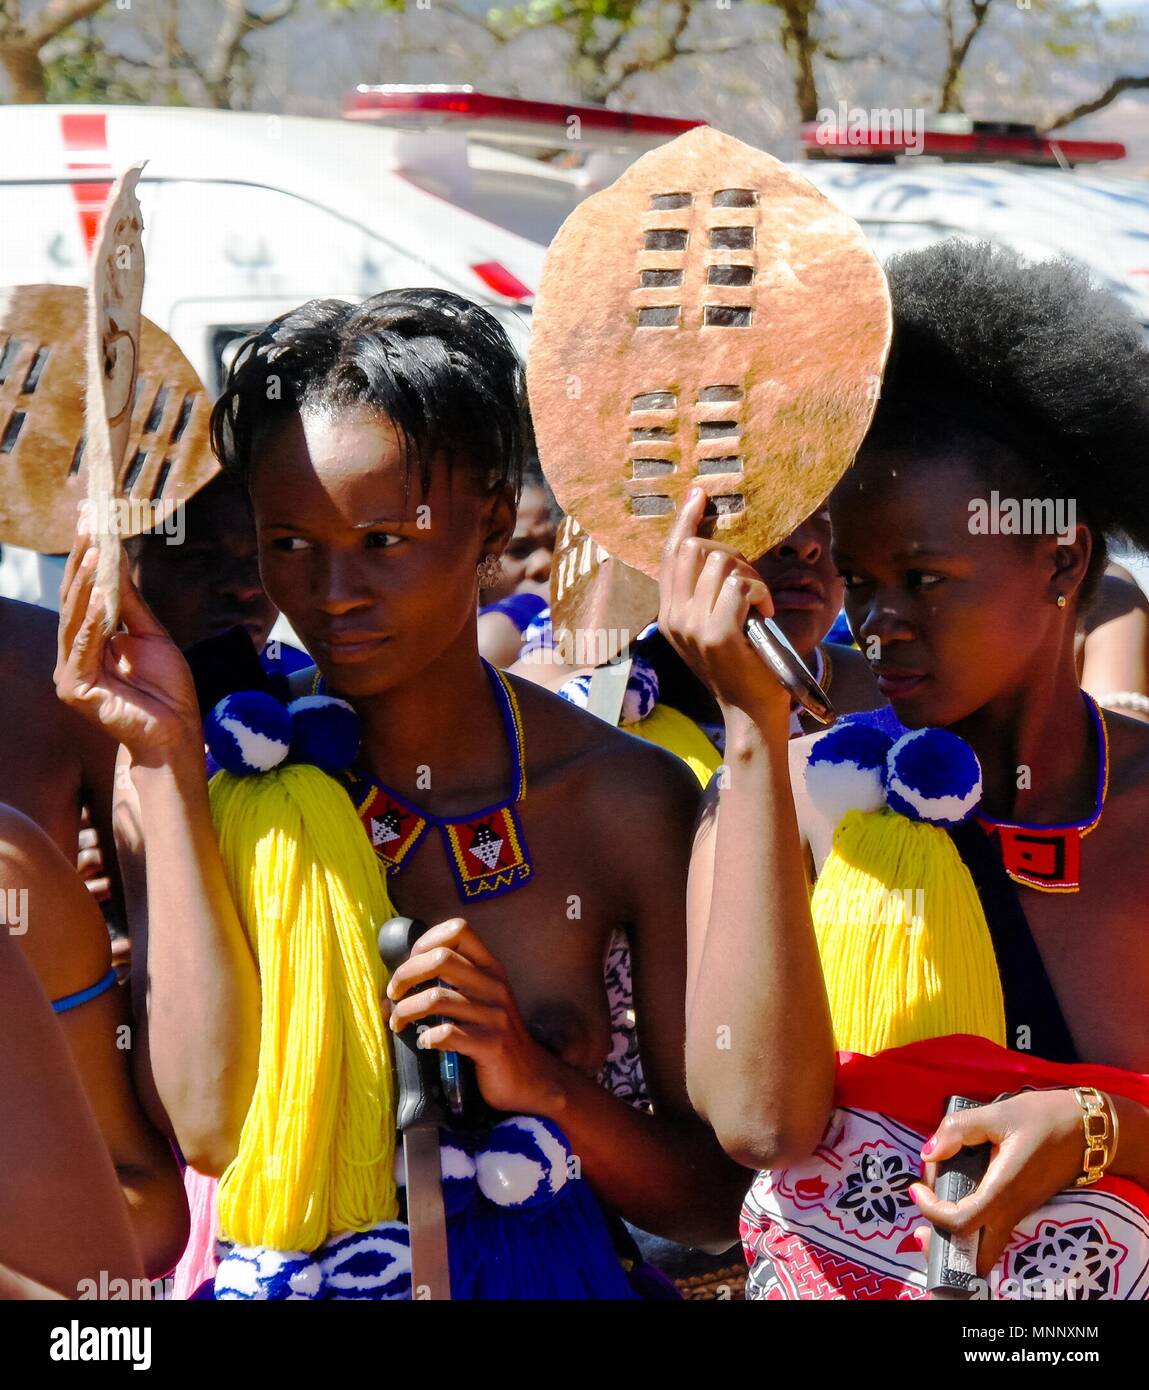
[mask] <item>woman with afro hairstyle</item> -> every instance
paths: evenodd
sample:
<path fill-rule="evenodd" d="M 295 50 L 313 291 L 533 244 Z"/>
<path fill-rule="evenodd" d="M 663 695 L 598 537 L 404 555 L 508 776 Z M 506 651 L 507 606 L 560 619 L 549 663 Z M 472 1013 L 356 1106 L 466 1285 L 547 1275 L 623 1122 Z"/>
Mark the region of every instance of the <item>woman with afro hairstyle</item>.
<path fill-rule="evenodd" d="M 988 923 L 1010 915 L 1013 937 L 992 939 L 1006 1022 L 997 1043 L 909 1032 L 915 1044 L 886 1053 L 907 1112 L 900 1150 L 888 1125 L 854 1152 L 855 1173 L 818 1166 L 860 1112 L 878 1110 L 872 1059 L 835 1054 L 836 1025 L 808 889 L 830 855 L 836 825 L 815 807 L 801 780 L 810 739 L 787 747 L 788 698 L 742 635 L 749 610 L 771 611 L 767 587 L 738 556 L 696 535 L 702 499 L 684 506 L 663 563 L 661 626 L 722 706 L 727 728 L 725 784 L 708 792 L 690 878 L 687 1062 L 689 1094 L 734 1159 L 762 1172 L 743 1212 L 752 1291 L 760 1296 L 917 1297 L 926 1292 L 923 1215 L 937 1229 L 979 1240 L 976 1275 L 998 1290 L 1003 1274 L 1077 1269 L 1052 1218 L 1023 1240 L 1018 1225 L 1104 1163 L 1112 1179 L 1149 1187 L 1149 937 L 1145 930 L 1149 867 L 1144 848 L 1149 801 L 1149 728 L 1116 712 L 1100 715 L 1080 689 L 1073 656 L 1078 616 L 1102 576 L 1111 542 L 1149 550 L 1149 356 L 1139 324 L 1067 262 L 1031 265 L 1003 249 L 953 240 L 894 258 L 887 268 L 894 309 L 894 344 L 874 422 L 856 460 L 830 498 L 834 553 L 851 628 L 896 716 L 896 733 L 936 726 L 961 736 L 980 760 L 982 796 L 975 824 L 959 827 Z M 931 1189 L 935 1163 L 984 1142 L 993 1154 L 978 1190 L 955 1206 Z M 988 1077 L 976 1108 L 946 1119 L 945 1065 L 971 1057 Z M 1112 1296 L 1120 1257 L 1102 1240 L 1090 1270 L 1086 1297 Z M 817 1209 L 822 1234 L 796 1243 L 795 1232 Z M 878 1008 L 873 978 L 854 982 Z M 1084 1139 L 1107 1126 L 1106 1152 Z M 714 1047 L 718 1028 L 729 1029 L 730 1048 Z"/>

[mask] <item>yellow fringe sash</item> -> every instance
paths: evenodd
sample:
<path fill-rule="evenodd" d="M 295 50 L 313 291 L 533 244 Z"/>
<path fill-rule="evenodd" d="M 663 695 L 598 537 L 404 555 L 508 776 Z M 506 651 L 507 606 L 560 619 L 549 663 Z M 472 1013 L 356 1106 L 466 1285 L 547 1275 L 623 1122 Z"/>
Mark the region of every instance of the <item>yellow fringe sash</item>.
<path fill-rule="evenodd" d="M 219 1197 L 220 1232 L 228 1241 L 283 1250 L 315 1251 L 332 1233 L 365 1229 L 396 1216 L 394 1100 L 388 1034 L 380 1004 L 386 977 L 374 943 L 378 928 L 392 913 L 381 873 L 347 794 L 335 781 L 312 765 L 287 765 L 259 776 L 235 777 L 223 771 L 211 780 L 210 795 L 224 866 L 236 906 L 257 959 L 262 989 L 258 1074 L 236 1157 L 221 1178 Z"/>

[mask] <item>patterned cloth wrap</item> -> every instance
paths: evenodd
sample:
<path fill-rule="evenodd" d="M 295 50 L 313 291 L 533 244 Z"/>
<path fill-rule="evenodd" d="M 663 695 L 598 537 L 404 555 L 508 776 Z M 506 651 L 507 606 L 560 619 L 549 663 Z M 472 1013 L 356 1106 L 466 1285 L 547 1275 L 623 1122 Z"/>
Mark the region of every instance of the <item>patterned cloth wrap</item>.
<path fill-rule="evenodd" d="M 1105 1066 L 1056 1064 L 1005 1049 L 973 1036 L 950 1036 L 890 1050 L 873 1057 L 842 1053 L 838 1059 L 834 1110 L 821 1144 L 806 1163 L 758 1174 L 744 1204 L 740 1226 L 749 1269 L 749 1299 L 925 1299 L 926 1259 L 912 1236 L 924 1219 L 906 1189 L 921 1175 L 920 1149 L 942 1118 L 948 1096 L 959 1094 L 984 1103 L 1024 1088 L 1091 1086 L 1149 1104 L 1149 1078 Z M 1088 1188 L 1064 1190 L 1019 1225 L 1000 1260 L 973 1296 L 1001 1300 L 1068 1299 L 1149 1299 L 1149 1192 L 1123 1178 L 1109 1177 Z"/>
<path fill-rule="evenodd" d="M 440 1154 L 444 1207 L 447 1223 L 452 1297 L 457 1300 L 504 1298 L 634 1299 L 636 1295 L 613 1248 L 609 1230 L 592 1192 L 575 1169 L 569 1144 L 559 1127 L 536 1116 L 515 1116 L 498 1123 L 480 1139 L 442 1131 Z M 283 1251 L 218 1242 L 215 1299 L 222 1301 L 307 1300 L 403 1300 L 412 1298 L 409 1230 L 402 1222 L 388 1220 L 366 1231 L 334 1235 L 315 1252 Z M 405 1186 L 401 1152 L 397 1158 L 397 1184 Z"/>

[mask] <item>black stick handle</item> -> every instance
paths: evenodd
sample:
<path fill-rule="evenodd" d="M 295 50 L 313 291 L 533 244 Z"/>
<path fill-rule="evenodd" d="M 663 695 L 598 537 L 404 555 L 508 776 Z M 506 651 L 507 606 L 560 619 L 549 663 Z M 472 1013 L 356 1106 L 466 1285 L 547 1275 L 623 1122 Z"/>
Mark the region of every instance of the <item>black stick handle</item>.
<path fill-rule="evenodd" d="M 398 1090 L 397 1125 L 400 1132 L 422 1126 L 442 1126 L 449 1121 L 448 1109 L 443 1097 L 440 1074 L 440 1054 L 436 1050 L 420 1048 L 418 1044 L 418 1025 L 410 1024 L 393 1036 Z M 407 959 L 416 942 L 428 929 L 421 919 L 394 917 L 383 924 L 378 933 L 378 953 L 391 973 Z"/>

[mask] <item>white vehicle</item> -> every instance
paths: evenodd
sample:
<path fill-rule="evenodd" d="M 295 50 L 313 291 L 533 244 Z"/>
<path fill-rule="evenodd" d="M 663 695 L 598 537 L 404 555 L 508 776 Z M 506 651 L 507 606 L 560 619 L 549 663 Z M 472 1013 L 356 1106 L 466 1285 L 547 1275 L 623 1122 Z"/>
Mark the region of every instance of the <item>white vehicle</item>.
<path fill-rule="evenodd" d="M 138 190 L 145 221 L 145 314 L 174 337 L 213 393 L 241 337 L 284 311 L 316 295 L 358 299 L 387 288 L 420 285 L 445 287 L 491 306 L 522 347 L 546 246 L 570 210 L 648 149 L 697 123 L 658 117 L 493 97 L 465 88 L 359 88 L 339 121 L 181 108 L 0 106 L 0 285 L 39 283 L 86 284 L 89 251 L 111 178 L 129 164 L 148 159 Z M 1149 326 L 1149 186 L 1069 166 L 1069 161 L 1114 156 L 1121 148 L 1039 140 L 1015 131 L 991 142 L 972 130 L 967 136 L 926 136 L 924 152 L 896 163 L 858 163 L 858 155 L 892 157 L 888 140 L 859 149 L 853 139 L 832 152 L 851 157 L 811 160 L 796 166 L 860 223 L 881 255 L 955 234 L 1004 242 L 1035 258 L 1066 254 L 1082 262 Z M 4 547 L 0 592 L 55 606 L 55 581 L 40 559 Z M 1067 167 L 1026 167 L 1035 158 Z"/>
<path fill-rule="evenodd" d="M 325 120 L 200 110 L 118 106 L 0 106 L 0 284 L 87 284 L 89 255 L 111 179 L 135 161 L 148 160 L 137 190 L 145 225 L 146 281 L 142 312 L 174 337 L 212 393 L 218 391 L 234 350 L 248 333 L 302 302 L 318 296 L 357 300 L 390 287 L 429 286 L 450 289 L 490 307 L 525 352 L 529 306 L 550 239 L 570 208 L 587 193 L 607 184 L 639 154 L 697 123 L 492 98 L 463 89 L 362 89 L 350 101 L 347 120 Z M 0 593 L 55 607 L 60 564 L 6 545 L 0 568 Z M 529 154 L 544 145 L 581 152 L 578 169 L 556 169 Z"/>

